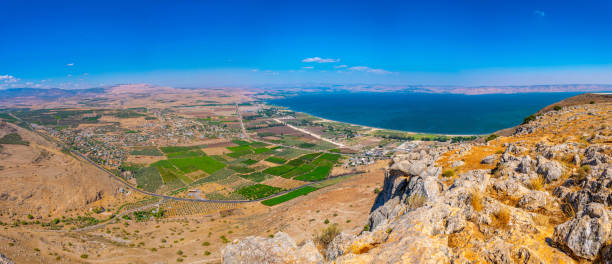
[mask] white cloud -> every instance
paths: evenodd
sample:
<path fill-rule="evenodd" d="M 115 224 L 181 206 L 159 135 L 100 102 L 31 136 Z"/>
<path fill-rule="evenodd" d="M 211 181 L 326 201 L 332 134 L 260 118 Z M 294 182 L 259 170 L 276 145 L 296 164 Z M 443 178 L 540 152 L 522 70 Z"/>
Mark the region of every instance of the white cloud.
<path fill-rule="evenodd" d="M 334 68 L 338 69 L 341 68 L 345 68 L 349 66 L 342 64 L 344 65 L 340 65 L 334 66 Z"/>
<path fill-rule="evenodd" d="M 74 66 L 74 63 L 72 62 L 65 65 L 71 67 Z"/>
<path fill-rule="evenodd" d="M 314 67 L 312 66 L 305 66 L 301 68 L 305 69 L 314 69 Z"/>
<path fill-rule="evenodd" d="M 15 76 L 9 75 L 0 75 L 0 81 L 2 81 L 4 83 L 14 83 L 19 81 L 19 79 L 14 77 Z"/>
<path fill-rule="evenodd" d="M 539 10 L 535 10 L 533 13 L 538 16 L 542 17 L 546 16 L 546 13 L 543 11 Z"/>
<path fill-rule="evenodd" d="M 341 59 L 325 58 L 317 57 L 314 57 L 310 58 L 306 58 L 302 60 L 302 62 L 306 62 L 311 63 L 309 62 L 324 63 L 330 63 L 339 62 L 340 60 Z"/>
<path fill-rule="evenodd" d="M 253 69 L 250 71 L 255 72 L 259 72 L 259 69 Z"/>
<path fill-rule="evenodd" d="M 379 74 L 389 74 L 392 72 L 382 69 L 378 69 L 372 68 L 365 66 L 355 66 L 348 68 L 349 70 L 356 71 L 372 73 Z"/>

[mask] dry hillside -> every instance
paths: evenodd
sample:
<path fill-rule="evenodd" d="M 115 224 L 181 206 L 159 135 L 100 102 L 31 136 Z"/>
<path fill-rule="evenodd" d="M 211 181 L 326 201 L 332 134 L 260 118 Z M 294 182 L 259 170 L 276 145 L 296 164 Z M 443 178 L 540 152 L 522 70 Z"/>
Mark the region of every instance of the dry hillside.
<path fill-rule="evenodd" d="M 107 206 L 123 195 L 119 194 L 121 186 L 102 171 L 87 163 L 63 152 L 54 144 L 32 132 L 9 123 L 0 122 L 0 138 L 10 134 L 18 134 L 26 144 L 2 144 L 0 151 L 0 204 L 1 220 L 6 223 L 14 219 L 23 219 L 23 216 L 30 214 L 38 219 L 46 219 L 61 216 L 68 216 L 81 214 L 94 207 Z"/>

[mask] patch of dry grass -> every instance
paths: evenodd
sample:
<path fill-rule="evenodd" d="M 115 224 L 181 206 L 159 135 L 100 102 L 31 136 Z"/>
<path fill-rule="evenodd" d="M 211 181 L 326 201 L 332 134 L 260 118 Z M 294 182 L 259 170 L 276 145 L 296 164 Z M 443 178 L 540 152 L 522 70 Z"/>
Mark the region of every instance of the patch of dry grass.
<path fill-rule="evenodd" d="M 477 191 L 473 191 L 470 197 L 470 205 L 473 207 L 475 211 L 480 212 L 483 208 L 482 195 L 481 193 Z"/>
<path fill-rule="evenodd" d="M 498 211 L 492 215 L 495 221 L 494 225 L 499 228 L 507 228 L 509 227 L 510 219 L 510 210 L 506 207 L 500 207 Z"/>
<path fill-rule="evenodd" d="M 534 178 L 529 181 L 528 187 L 533 190 L 542 190 L 544 187 L 545 182 L 544 181 L 543 177 L 539 176 L 535 178 Z"/>
<path fill-rule="evenodd" d="M 407 198 L 406 201 L 407 207 L 410 209 L 414 209 L 420 207 L 424 205 L 426 201 L 426 197 L 421 194 L 414 194 Z"/>

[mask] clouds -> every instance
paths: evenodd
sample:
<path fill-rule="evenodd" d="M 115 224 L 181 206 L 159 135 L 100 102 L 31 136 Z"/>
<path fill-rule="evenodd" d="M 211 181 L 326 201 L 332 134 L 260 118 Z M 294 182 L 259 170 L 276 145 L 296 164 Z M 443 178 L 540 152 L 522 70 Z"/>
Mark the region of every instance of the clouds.
<path fill-rule="evenodd" d="M 545 17 L 546 15 L 547 14 L 543 11 L 539 10 L 535 10 L 533 11 L 534 15 L 542 17 Z"/>
<path fill-rule="evenodd" d="M 313 63 L 311 62 L 322 63 L 333 63 L 341 61 L 339 60 L 341 59 L 325 58 L 317 57 L 313 57 L 311 58 L 306 58 L 302 60 L 302 62 Z"/>
<path fill-rule="evenodd" d="M 67 66 L 71 67 L 75 65 L 72 61 L 71 63 L 66 64 L 66 66 Z"/>
<path fill-rule="evenodd" d="M 0 82 L 7 84 L 8 83 L 14 83 L 19 81 L 19 79 L 14 77 L 15 76 L 9 75 L 0 75 Z"/>
<path fill-rule="evenodd" d="M 347 69 L 354 71 L 365 72 L 379 74 L 388 74 L 392 73 L 392 72 L 382 69 L 371 68 L 366 66 L 354 66 Z"/>
<path fill-rule="evenodd" d="M 348 67 L 348 65 L 343 64 L 341 65 L 334 66 L 335 69 L 339 69 Z"/>

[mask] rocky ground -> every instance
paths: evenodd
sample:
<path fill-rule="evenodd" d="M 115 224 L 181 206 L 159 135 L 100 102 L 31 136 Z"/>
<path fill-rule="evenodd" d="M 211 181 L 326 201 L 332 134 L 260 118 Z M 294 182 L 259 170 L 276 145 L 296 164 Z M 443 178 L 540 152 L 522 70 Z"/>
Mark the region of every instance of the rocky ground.
<path fill-rule="evenodd" d="M 319 238 L 297 244 L 292 238 L 280 231 L 271 238 L 251 237 L 235 241 L 226 247 L 223 253 L 224 263 L 543 263 L 612 262 L 612 191 L 612 102 L 595 102 L 591 104 L 572 105 L 537 115 L 535 119 L 515 129 L 512 135 L 493 139 L 485 143 L 469 143 L 440 146 L 425 145 L 410 152 L 396 155 L 386 173 L 384 184 L 371 210 L 367 225 L 358 233 L 330 233 L 334 238 L 327 241 Z"/>

